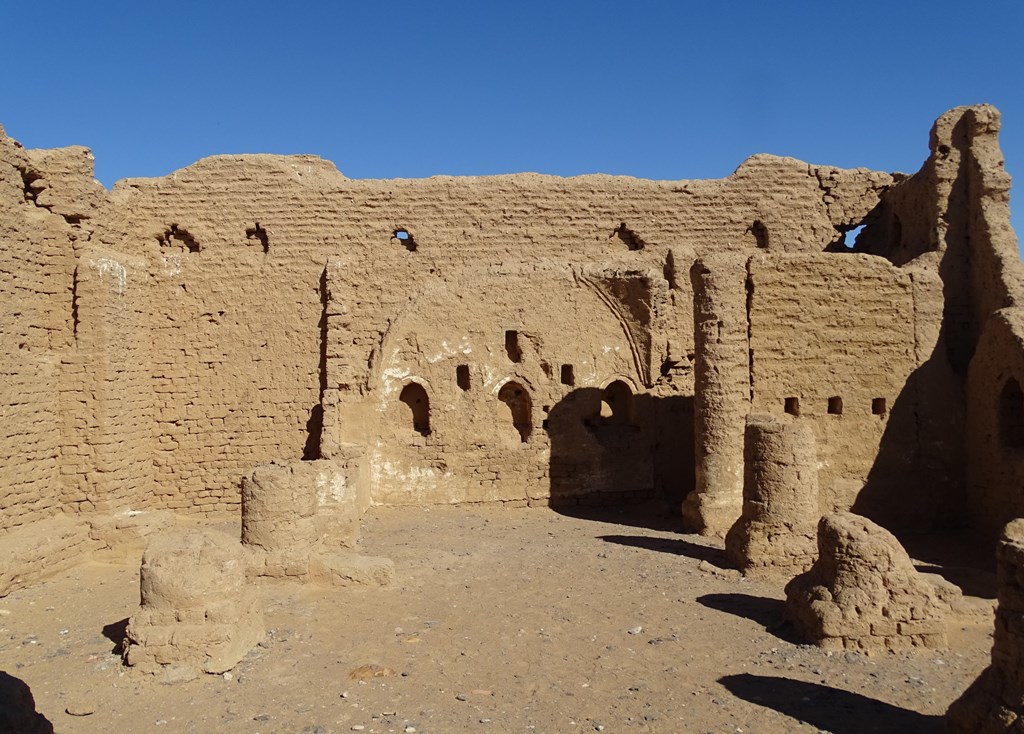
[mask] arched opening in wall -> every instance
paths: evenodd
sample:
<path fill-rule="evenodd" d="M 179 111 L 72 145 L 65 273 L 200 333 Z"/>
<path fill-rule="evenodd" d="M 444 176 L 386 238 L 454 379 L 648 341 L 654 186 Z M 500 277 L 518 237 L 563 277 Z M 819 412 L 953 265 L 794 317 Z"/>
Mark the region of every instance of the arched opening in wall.
<path fill-rule="evenodd" d="M 429 435 L 431 431 L 430 426 L 430 415 L 429 398 L 423 386 L 414 382 L 406 384 L 399 397 L 400 402 L 404 403 L 410 410 L 413 430 L 423 436 Z"/>
<path fill-rule="evenodd" d="M 632 421 L 633 395 L 631 388 L 623 380 L 614 380 L 603 390 L 601 402 L 600 416 L 605 423 L 615 425 L 631 425 Z"/>
<path fill-rule="evenodd" d="M 1000 445 L 1004 450 L 1019 451 L 1024 450 L 1024 394 L 1016 378 L 1010 377 L 1004 385 L 1000 393 L 998 403 L 998 424 Z"/>
<path fill-rule="evenodd" d="M 529 394 L 523 386 L 515 382 L 508 382 L 498 391 L 498 399 L 508 407 L 510 411 L 513 425 L 519 434 L 522 442 L 527 442 L 532 432 L 531 399 Z"/>

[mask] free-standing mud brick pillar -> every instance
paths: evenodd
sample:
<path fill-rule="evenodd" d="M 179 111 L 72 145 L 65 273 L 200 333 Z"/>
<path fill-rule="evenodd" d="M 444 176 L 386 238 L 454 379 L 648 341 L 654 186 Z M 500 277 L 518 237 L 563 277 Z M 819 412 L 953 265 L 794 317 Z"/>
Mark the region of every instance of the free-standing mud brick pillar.
<path fill-rule="evenodd" d="M 731 561 L 746 572 L 785 575 L 790 576 L 807 570 L 815 561 L 818 512 L 817 452 L 814 434 L 810 426 L 800 422 L 783 420 L 764 414 L 748 415 L 745 433 L 743 506 L 742 515 L 726 535 L 726 553 Z"/>
<path fill-rule="evenodd" d="M 747 332 L 746 255 L 720 253 L 696 261 L 690 271 L 694 295 L 695 387 L 694 433 L 695 437 L 695 490 L 687 496 L 682 509 L 684 521 L 692 529 L 703 534 L 724 534 L 741 514 L 743 497 L 743 452 L 745 419 L 750 403 L 749 347 Z"/>
<path fill-rule="evenodd" d="M 1007 734 L 1024 730 L 1024 519 L 1017 519 L 1006 526 L 997 549 L 997 562 L 998 606 L 996 611 L 994 639 L 990 665 L 956 702 L 947 711 L 947 731 L 951 734 Z"/>
<path fill-rule="evenodd" d="M 141 610 L 131 618 L 127 630 L 126 663 L 148 673 L 162 673 L 173 681 L 193 677 L 199 672 L 221 673 L 233 668 L 264 636 L 264 627 L 257 597 L 247 584 L 243 551 L 236 539 L 212 530 L 193 528 L 168 530 L 153 537 L 143 557 L 141 568 Z"/>

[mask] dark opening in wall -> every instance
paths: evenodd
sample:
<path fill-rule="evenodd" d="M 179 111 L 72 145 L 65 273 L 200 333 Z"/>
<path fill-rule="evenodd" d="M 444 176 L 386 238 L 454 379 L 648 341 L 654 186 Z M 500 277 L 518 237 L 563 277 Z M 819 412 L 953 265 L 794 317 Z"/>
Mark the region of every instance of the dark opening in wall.
<path fill-rule="evenodd" d="M 499 390 L 498 399 L 507 405 L 510 411 L 513 425 L 518 432 L 523 443 L 527 442 L 532 432 L 531 399 L 528 392 L 518 382 L 508 382 Z"/>
<path fill-rule="evenodd" d="M 470 373 L 468 365 L 458 365 L 456 368 L 456 380 L 458 387 L 464 391 L 468 391 L 470 389 L 471 385 Z"/>
<path fill-rule="evenodd" d="M 602 396 L 600 417 L 608 424 L 623 425 L 632 425 L 632 405 L 633 395 L 629 385 L 620 380 L 614 380 L 604 390 Z"/>
<path fill-rule="evenodd" d="M 398 399 L 407 406 L 411 413 L 412 429 L 423 436 L 430 435 L 430 415 L 429 398 L 423 386 L 414 382 L 406 384 Z"/>
<path fill-rule="evenodd" d="M 614 230 L 611 236 L 617 237 L 626 244 L 628 249 L 632 251 L 638 251 L 643 249 L 646 245 L 645 241 L 641 238 L 623 222 Z"/>
<path fill-rule="evenodd" d="M 885 415 L 887 409 L 886 398 L 872 398 L 872 415 Z"/>
<path fill-rule="evenodd" d="M 784 407 L 785 413 L 796 416 L 800 416 L 800 401 L 798 397 L 786 397 L 784 401 Z"/>
<path fill-rule="evenodd" d="M 769 249 L 769 233 L 767 228 L 761 220 L 755 220 L 751 225 L 748 230 L 754 237 L 756 246 L 761 249 Z"/>
<path fill-rule="evenodd" d="M 261 227 L 260 222 L 255 222 L 254 227 L 246 229 L 246 238 L 253 244 L 258 243 L 261 247 L 264 253 L 269 253 L 269 237 L 267 231 Z"/>
<path fill-rule="evenodd" d="M 411 232 L 404 228 L 397 228 L 392 235 L 392 239 L 396 240 L 410 252 L 416 251 L 417 247 L 417 244 Z"/>
<path fill-rule="evenodd" d="M 560 371 L 560 380 L 561 384 L 569 386 L 575 386 L 575 381 L 574 366 L 570 364 L 562 364 Z"/>
<path fill-rule="evenodd" d="M 1000 393 L 998 403 L 998 423 L 1000 444 L 1003 449 L 1016 451 L 1024 450 L 1024 395 L 1016 378 L 1010 377 L 1004 385 Z"/>
<path fill-rule="evenodd" d="M 518 331 L 508 329 L 505 333 L 505 349 L 508 357 L 512 362 L 517 363 L 521 362 L 522 358 L 522 353 L 519 342 L 519 335 Z"/>
<path fill-rule="evenodd" d="M 180 227 L 176 224 L 171 224 L 160 237 L 157 238 L 162 248 L 177 249 L 191 253 L 197 253 L 201 251 L 201 246 L 195 238 L 185 229 Z"/>
<path fill-rule="evenodd" d="M 834 415 L 843 415 L 843 402 L 842 397 L 834 396 L 829 398 L 828 399 L 828 404 L 827 413 Z"/>

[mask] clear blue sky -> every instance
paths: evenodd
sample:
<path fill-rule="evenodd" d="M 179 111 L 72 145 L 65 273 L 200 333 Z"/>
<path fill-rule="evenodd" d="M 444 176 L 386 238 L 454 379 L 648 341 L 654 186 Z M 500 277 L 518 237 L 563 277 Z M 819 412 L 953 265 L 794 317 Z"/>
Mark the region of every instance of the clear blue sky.
<path fill-rule="evenodd" d="M 1004 113 L 1002 142 L 1009 170 L 1024 176 L 1024 6 L 1022 0 L 950 1 L 711 0 L 663 1 L 372 2 L 184 1 L 7 2 L 2 13 L 0 124 L 30 148 L 82 144 L 94 149 L 97 177 L 108 186 L 121 177 L 162 175 L 212 153 L 313 153 L 329 158 L 349 177 L 405 177 L 533 171 L 563 175 L 598 172 L 666 179 L 724 177 L 756 151 L 793 156 L 810 162 L 914 172 L 927 155 L 927 135 L 935 116 L 956 105 L 990 101 Z M 1024 232 L 1023 204 L 1014 207 L 1017 230 Z"/>

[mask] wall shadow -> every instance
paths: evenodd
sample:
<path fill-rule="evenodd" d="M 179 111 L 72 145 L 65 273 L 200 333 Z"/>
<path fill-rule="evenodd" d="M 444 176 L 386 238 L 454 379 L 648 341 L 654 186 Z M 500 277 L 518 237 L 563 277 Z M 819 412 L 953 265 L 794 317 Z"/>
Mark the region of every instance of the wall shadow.
<path fill-rule="evenodd" d="M 53 734 L 54 730 L 52 723 L 42 714 L 36 711 L 34 698 L 28 685 L 24 681 L 0 670 L 0 731 L 21 734 Z"/>
<path fill-rule="evenodd" d="M 744 674 L 723 676 L 719 681 L 728 691 L 738 698 L 779 712 L 818 729 L 836 734 L 890 734 L 894 732 L 913 732 L 917 734 L 943 734 L 945 719 L 941 716 L 929 716 L 851 692 L 819 684 L 778 677 Z"/>
<path fill-rule="evenodd" d="M 664 530 L 682 530 L 682 523 L 677 521 L 682 500 L 694 488 L 693 396 L 611 395 L 598 388 L 576 388 L 549 409 L 542 426 L 550 439 L 550 505 L 558 512 L 576 517 Z M 623 511 L 641 506 L 643 511 Z"/>

